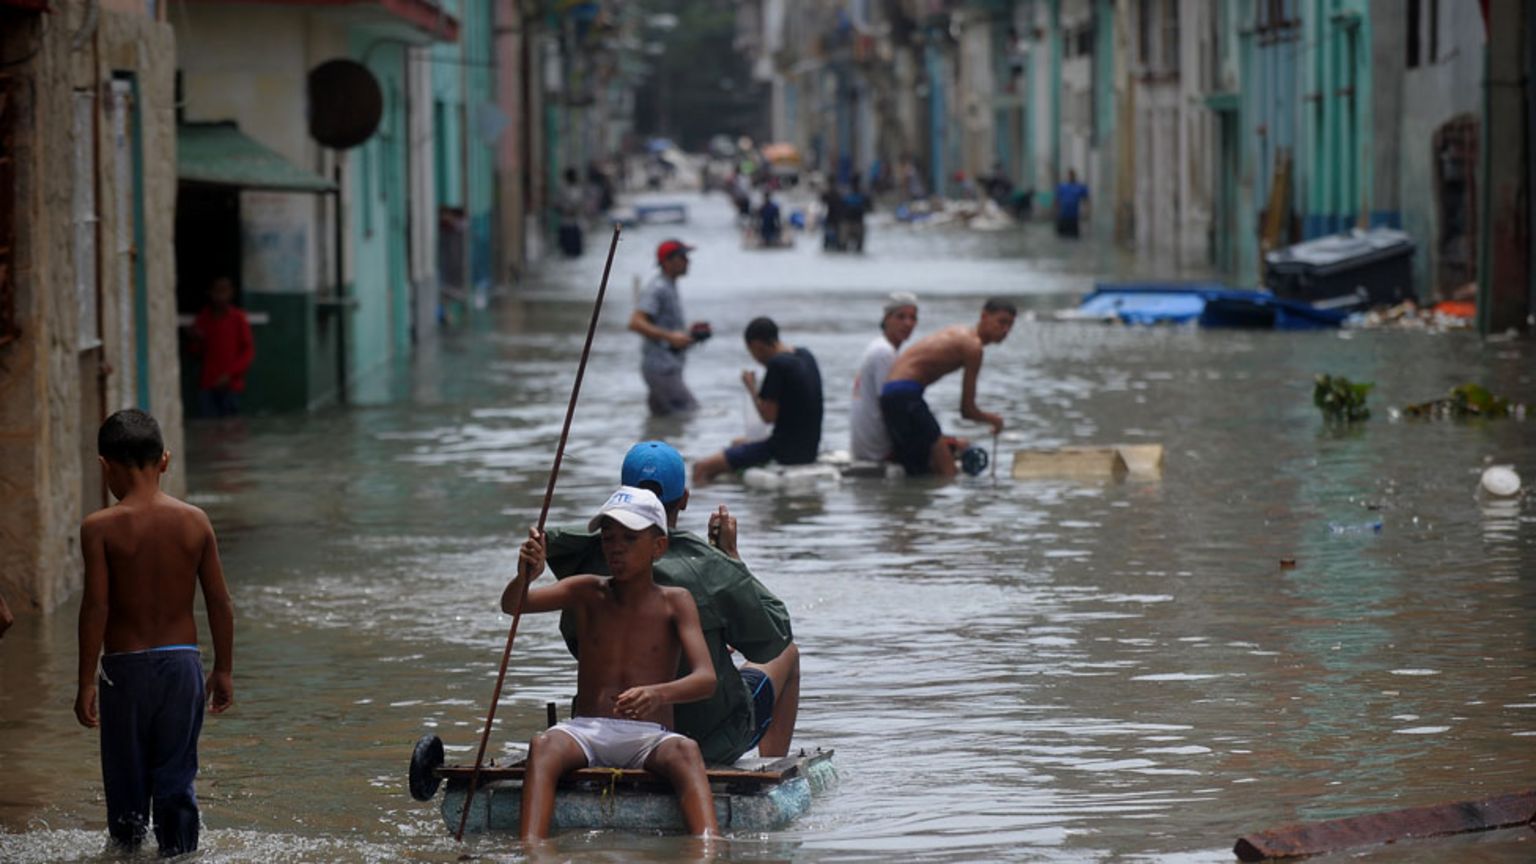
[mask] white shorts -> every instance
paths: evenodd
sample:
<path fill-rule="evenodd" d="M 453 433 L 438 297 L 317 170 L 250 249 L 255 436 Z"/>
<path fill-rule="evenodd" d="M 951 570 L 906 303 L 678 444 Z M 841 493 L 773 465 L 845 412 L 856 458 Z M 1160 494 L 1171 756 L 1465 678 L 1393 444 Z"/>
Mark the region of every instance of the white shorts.
<path fill-rule="evenodd" d="M 577 717 L 557 724 L 548 730 L 562 732 L 574 740 L 586 755 L 589 767 L 618 768 L 643 768 L 645 762 L 654 750 L 668 739 L 685 737 L 656 723 L 601 717 Z"/>

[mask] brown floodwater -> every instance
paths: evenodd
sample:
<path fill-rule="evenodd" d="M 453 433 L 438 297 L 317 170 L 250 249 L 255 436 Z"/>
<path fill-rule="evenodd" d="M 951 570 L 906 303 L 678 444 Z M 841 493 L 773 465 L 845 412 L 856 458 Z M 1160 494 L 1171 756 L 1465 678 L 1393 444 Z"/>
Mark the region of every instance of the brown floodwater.
<path fill-rule="evenodd" d="M 1536 436 L 1529 421 L 1419 422 L 1392 419 L 1389 407 L 1436 397 L 1466 380 L 1536 405 L 1536 352 L 1530 342 L 1415 332 L 1267 332 L 1115 327 L 1049 320 L 1105 274 L 1163 275 L 1164 267 L 1055 241 L 1044 226 L 993 234 L 875 224 L 866 257 L 824 256 L 809 240 L 786 252 L 742 252 L 721 199 L 692 199 L 691 225 L 627 231 L 574 426 L 550 522 L 582 522 L 616 482 L 622 452 L 638 438 L 668 437 L 691 459 L 721 448 L 745 426 L 739 371 L 752 365 L 735 333 L 761 313 L 819 358 L 828 396 L 823 449 L 845 448 L 853 366 L 875 331 L 883 292 L 911 289 L 923 300 L 918 334 L 974 317 L 982 297 L 1005 293 L 1027 311 L 1006 343 L 988 350 L 978 400 L 1007 418 L 1000 475 L 939 484 L 861 479 L 795 496 L 726 483 L 697 491 L 682 524 L 700 531 L 709 508 L 724 502 L 741 518 L 743 557 L 789 607 L 805 660 L 798 744 L 835 748 L 841 785 L 788 831 L 729 838 L 718 860 L 1225 862 L 1237 835 L 1279 824 L 1476 797 L 1536 786 L 1536 501 L 1488 502 L 1475 492 L 1487 464 L 1512 463 L 1536 484 Z M 506 837 L 454 844 L 435 807 L 408 798 L 404 774 L 412 740 L 427 730 L 444 736 L 452 759 L 471 759 L 508 623 L 496 607 L 521 535 L 536 517 L 602 261 L 559 262 L 478 319 L 359 384 L 357 405 L 309 414 L 188 426 L 189 496 L 213 517 L 238 612 L 237 709 L 205 725 L 199 791 L 206 828 L 200 861 L 452 861 L 465 851 L 496 861 L 525 857 Z M 0 644 L 0 862 L 97 861 L 106 840 L 96 738 L 73 723 L 74 606 L 23 620 Z M 700 246 L 682 290 L 690 317 L 712 320 L 717 337 L 695 353 L 687 375 L 706 408 L 690 421 L 647 422 L 635 337 L 623 331 L 634 278 L 647 276 L 655 242 L 675 232 Z M 569 699 L 576 676 L 551 619 L 530 618 L 521 627 L 493 742 L 501 753 L 542 727 L 545 702 Z M 1007 459 L 1018 448 L 1122 442 L 1165 445 L 1160 478 L 1007 480 Z M 1381 848 L 1346 860 L 1526 862 L 1536 857 L 1536 832 L 1522 829 Z M 583 833 L 560 836 L 539 860 L 688 860 L 698 851 L 682 838 Z M 1375 382 L 1370 422 L 1330 429 L 1311 404 L 1312 377 L 1322 371 Z M 957 419 L 958 379 L 930 391 L 942 423 L 980 436 Z"/>

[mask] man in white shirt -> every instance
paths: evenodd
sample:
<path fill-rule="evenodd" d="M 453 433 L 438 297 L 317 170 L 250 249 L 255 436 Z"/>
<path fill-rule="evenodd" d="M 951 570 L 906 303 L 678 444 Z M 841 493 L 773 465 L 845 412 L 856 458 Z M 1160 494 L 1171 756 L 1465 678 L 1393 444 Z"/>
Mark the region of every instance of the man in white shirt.
<path fill-rule="evenodd" d="M 890 295 L 884 306 L 881 324 L 882 335 L 871 342 L 862 355 L 854 384 L 850 423 L 850 452 L 854 460 L 878 462 L 886 460 L 891 455 L 891 445 L 880 408 L 880 390 L 887 378 L 900 347 L 911 335 L 917 323 L 917 298 L 911 293 L 900 292 Z"/>

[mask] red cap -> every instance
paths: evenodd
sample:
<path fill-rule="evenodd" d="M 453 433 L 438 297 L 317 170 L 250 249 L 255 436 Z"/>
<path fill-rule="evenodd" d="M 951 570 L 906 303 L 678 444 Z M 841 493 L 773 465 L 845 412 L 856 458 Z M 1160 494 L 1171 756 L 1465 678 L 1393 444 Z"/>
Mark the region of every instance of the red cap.
<path fill-rule="evenodd" d="M 663 263 L 671 257 L 693 251 L 695 247 L 689 246 L 677 239 L 669 239 L 659 244 L 656 251 L 658 264 Z"/>

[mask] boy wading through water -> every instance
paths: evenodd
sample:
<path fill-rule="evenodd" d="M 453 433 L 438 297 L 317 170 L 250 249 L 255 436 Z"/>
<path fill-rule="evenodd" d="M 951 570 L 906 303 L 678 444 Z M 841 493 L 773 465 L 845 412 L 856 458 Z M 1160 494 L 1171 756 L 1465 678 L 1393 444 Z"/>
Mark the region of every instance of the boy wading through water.
<path fill-rule="evenodd" d="M 697 742 L 673 732 L 673 705 L 707 699 L 715 690 L 716 678 L 692 595 L 686 589 L 656 585 L 651 566 L 668 550 L 667 518 L 660 500 L 649 490 L 621 485 L 592 520 L 589 529 L 598 531 L 610 576 L 578 575 L 527 592 L 523 613 L 563 611 L 574 615 L 580 648 L 574 717 L 532 738 L 523 785 L 520 830 L 525 841 L 549 836 L 557 781 L 566 773 L 583 767 L 642 768 L 670 781 L 676 793 L 689 831 L 696 835 L 716 835 L 718 824 L 703 759 Z M 514 614 L 524 581 L 534 582 L 545 569 L 546 539 L 534 529 L 519 555 L 519 574 L 502 593 L 502 610 Z M 676 678 L 682 660 L 690 671 L 683 678 Z"/>
<path fill-rule="evenodd" d="M 80 528 L 85 561 L 84 594 L 79 620 L 79 672 L 75 714 L 82 726 L 99 729 L 109 833 L 115 844 L 132 851 L 142 843 L 152 816 L 161 856 L 179 855 L 197 849 L 200 819 L 193 786 L 197 770 L 197 743 L 204 715 L 205 694 L 211 693 L 210 711 L 221 714 L 233 705 L 232 670 L 233 610 L 221 568 L 214 531 L 204 511 L 161 492 L 158 480 L 170 463 L 157 422 L 142 410 L 126 409 L 109 416 L 98 433 L 98 449 L 108 486 L 118 503 L 89 515 Z M 214 670 L 204 683 L 193 604 L 201 584 L 215 651 Z"/>

